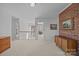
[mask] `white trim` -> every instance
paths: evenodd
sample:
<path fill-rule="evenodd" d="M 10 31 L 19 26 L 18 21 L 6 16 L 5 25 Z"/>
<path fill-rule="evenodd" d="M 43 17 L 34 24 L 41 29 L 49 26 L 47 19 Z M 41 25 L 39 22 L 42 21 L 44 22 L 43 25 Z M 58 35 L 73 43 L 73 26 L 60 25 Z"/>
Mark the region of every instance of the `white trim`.
<path fill-rule="evenodd" d="M 57 14 L 60 14 L 61 13 L 71 5 L 73 3 L 68 4 L 64 9 L 63 9 Z"/>

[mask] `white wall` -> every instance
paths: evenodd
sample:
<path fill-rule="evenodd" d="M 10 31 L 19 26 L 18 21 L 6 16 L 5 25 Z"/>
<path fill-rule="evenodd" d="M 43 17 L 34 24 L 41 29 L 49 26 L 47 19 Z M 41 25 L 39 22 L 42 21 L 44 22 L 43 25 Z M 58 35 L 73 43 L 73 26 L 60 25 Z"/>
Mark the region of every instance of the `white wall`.
<path fill-rule="evenodd" d="M 27 18 L 21 16 L 22 13 L 18 14 L 20 13 L 17 13 L 18 9 L 15 9 L 21 7 L 17 5 L 16 6 L 11 4 L 0 4 L 0 35 L 7 35 L 11 36 L 12 35 L 11 32 L 11 24 L 12 16 L 17 17 L 15 18 L 19 18 L 20 22 L 20 29 L 23 30 L 27 30 L 27 26 L 30 22 L 30 24 L 34 24 L 34 18 L 33 17 Z M 22 11 L 25 9 L 21 10 Z M 25 12 L 25 11 L 24 10 L 24 12 Z M 28 15 L 27 14 L 27 16 L 28 16 Z"/>
<path fill-rule="evenodd" d="M 47 18 L 38 18 L 37 17 L 36 22 L 44 22 L 44 33 L 45 37 L 44 37 L 50 44 L 51 40 L 53 40 L 56 34 L 57 36 L 59 33 L 59 22 L 58 18 L 51 18 L 53 19 Z M 57 24 L 57 30 L 50 30 L 50 24 Z"/>
<path fill-rule="evenodd" d="M 7 11 L 3 5 L 0 5 L 0 35 L 10 35 L 11 33 L 11 27 L 10 29 L 11 25 L 11 16 L 9 12 L 10 11 Z"/>
<path fill-rule="evenodd" d="M 12 20 L 12 16 L 16 16 L 14 17 L 19 18 L 19 14 L 18 16 L 17 14 L 12 11 L 14 10 L 11 10 L 9 6 L 7 6 L 4 4 L 0 4 L 0 35 L 11 36 L 12 35 L 11 31 L 11 27 L 12 25 L 11 24 Z"/>

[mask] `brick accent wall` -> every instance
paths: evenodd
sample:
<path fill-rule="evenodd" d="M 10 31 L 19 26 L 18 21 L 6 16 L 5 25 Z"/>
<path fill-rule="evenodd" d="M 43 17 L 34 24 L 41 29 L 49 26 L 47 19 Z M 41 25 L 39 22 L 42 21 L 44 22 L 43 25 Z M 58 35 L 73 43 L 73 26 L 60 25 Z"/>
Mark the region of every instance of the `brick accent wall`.
<path fill-rule="evenodd" d="M 74 39 L 79 40 L 79 3 L 74 3 L 72 4 L 62 12 L 59 14 L 59 35 L 63 36 Z M 73 22 L 73 29 L 64 29 L 63 26 L 63 22 L 68 19 L 70 18 Z M 79 49 L 79 44 L 78 47 Z"/>

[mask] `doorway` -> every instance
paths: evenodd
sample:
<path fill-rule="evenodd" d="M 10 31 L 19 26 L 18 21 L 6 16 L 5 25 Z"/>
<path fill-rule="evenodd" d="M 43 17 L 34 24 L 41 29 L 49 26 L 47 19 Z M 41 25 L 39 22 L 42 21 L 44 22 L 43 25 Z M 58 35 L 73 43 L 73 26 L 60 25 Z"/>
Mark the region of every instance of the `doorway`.
<path fill-rule="evenodd" d="M 42 22 L 37 22 L 37 27 L 36 25 L 37 29 L 37 39 L 40 40 L 44 39 L 44 23 Z"/>

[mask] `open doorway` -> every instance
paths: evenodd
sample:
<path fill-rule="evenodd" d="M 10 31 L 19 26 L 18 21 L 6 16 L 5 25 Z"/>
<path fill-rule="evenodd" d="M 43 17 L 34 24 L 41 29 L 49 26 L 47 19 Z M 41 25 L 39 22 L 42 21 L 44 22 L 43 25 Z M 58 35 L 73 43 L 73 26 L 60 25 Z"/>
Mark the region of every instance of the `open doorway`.
<path fill-rule="evenodd" d="M 44 39 L 44 23 L 42 22 L 37 22 L 36 28 L 37 32 L 36 36 L 37 34 L 37 40 L 41 40 Z"/>

